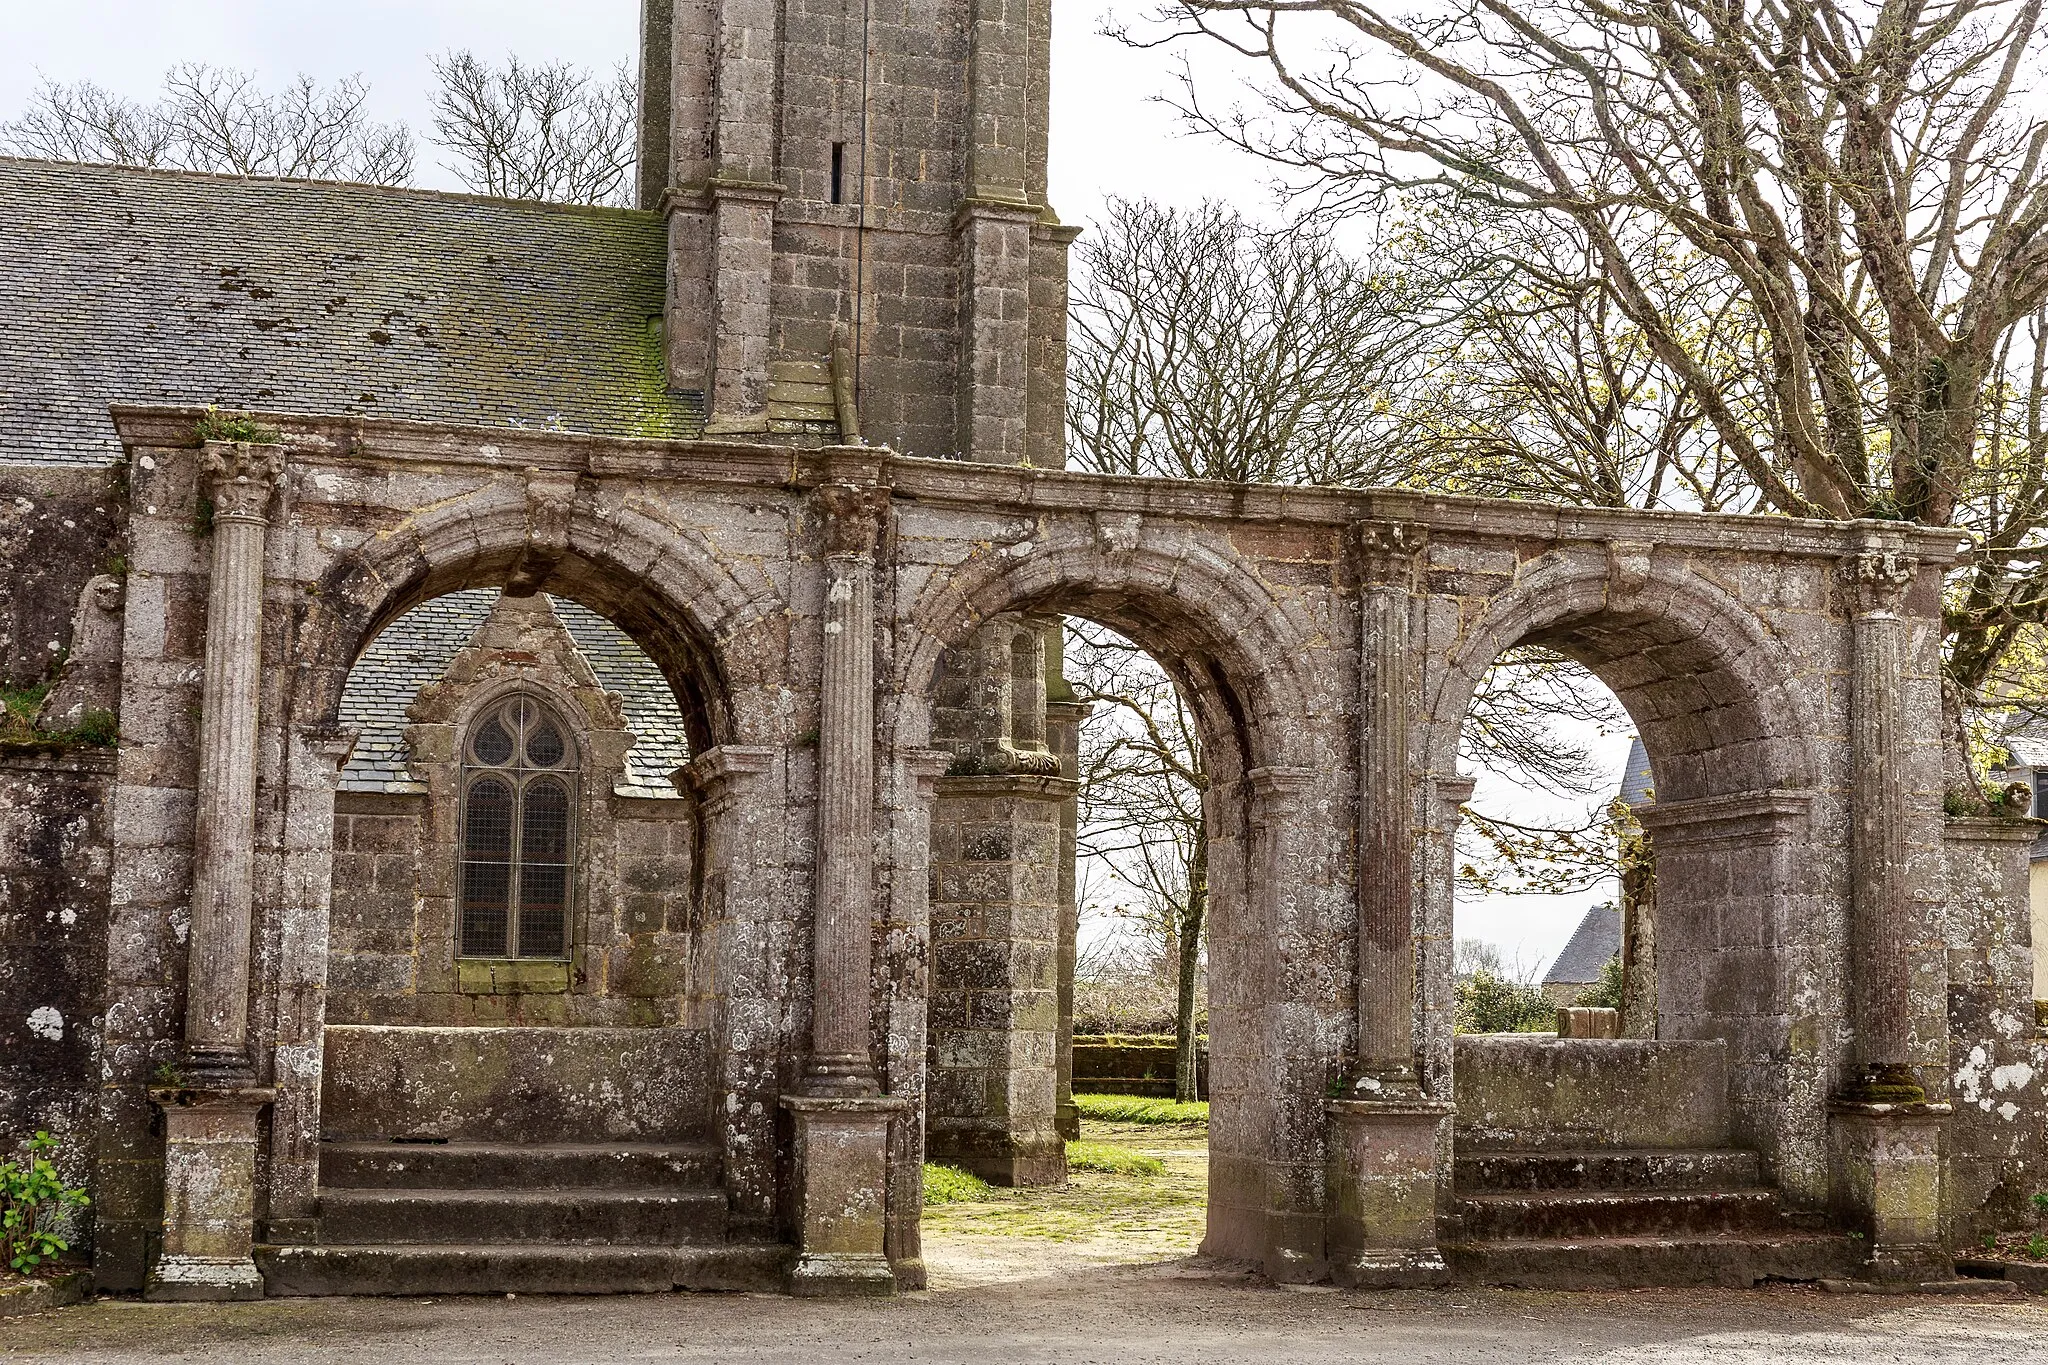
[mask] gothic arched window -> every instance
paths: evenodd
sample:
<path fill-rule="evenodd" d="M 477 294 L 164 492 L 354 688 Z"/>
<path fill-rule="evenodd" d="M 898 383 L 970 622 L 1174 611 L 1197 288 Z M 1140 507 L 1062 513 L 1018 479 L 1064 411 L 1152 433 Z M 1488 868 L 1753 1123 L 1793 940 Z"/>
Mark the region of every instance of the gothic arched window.
<path fill-rule="evenodd" d="M 460 953 L 467 958 L 563 958 L 567 956 L 571 879 L 576 750 L 549 709 L 531 696 L 517 695 L 490 705 L 472 724 L 464 741 L 460 815 Z"/>

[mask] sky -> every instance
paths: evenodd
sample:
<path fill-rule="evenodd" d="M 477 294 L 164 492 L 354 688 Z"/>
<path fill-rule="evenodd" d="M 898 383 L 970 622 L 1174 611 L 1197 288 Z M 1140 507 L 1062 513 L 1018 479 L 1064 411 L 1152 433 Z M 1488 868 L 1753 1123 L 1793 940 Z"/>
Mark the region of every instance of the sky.
<path fill-rule="evenodd" d="M 6 43 L 0 47 L 0 121 L 16 116 L 43 77 L 61 83 L 87 79 L 137 99 L 154 96 L 166 67 L 189 60 L 253 70 L 272 85 L 305 71 L 323 83 L 358 74 L 370 83 L 373 117 L 430 129 L 431 55 L 463 47 L 491 60 L 512 52 L 530 60 L 566 60 L 601 70 L 637 58 L 638 0 L 356 0 L 349 4 L 304 4 L 270 0 L 75 0 L 58 4 L 4 0 Z M 1272 171 L 1259 161 L 1185 129 L 1160 98 L 1176 93 L 1179 55 L 1171 50 L 1135 50 L 1100 32 L 1106 22 L 1142 18 L 1142 0 L 1054 0 L 1054 81 L 1051 165 L 1053 206 L 1067 222 L 1087 224 L 1109 196 L 1148 197 L 1183 207 L 1214 199 L 1263 217 L 1273 208 Z M 1461 902 L 1455 932 L 1499 943 L 1507 960 L 1538 970 L 1562 947 L 1586 907 L 1613 896 L 1607 888 L 1568 898 L 1502 897 Z M 1483 808 L 1525 819 L 1576 820 L 1580 812 L 1550 807 L 1484 772 L 1476 798 Z M 1234 70 L 1196 51 L 1196 73 L 1211 106 L 1245 99 Z M 460 189 L 423 144 L 416 178 L 424 187 Z M 1594 743 L 1617 783 L 1628 745 L 1626 735 Z"/>
<path fill-rule="evenodd" d="M 59 5 L 0 0 L 7 42 L 0 49 L 0 120 L 20 112 L 42 76 L 63 83 L 85 78 L 137 98 L 155 94 L 167 66 L 190 60 L 253 70 L 279 84 L 303 70 L 325 83 L 358 73 L 369 82 L 375 118 L 429 128 L 430 55 L 466 47 L 489 59 L 512 51 L 529 60 L 565 60 L 600 69 L 637 58 L 638 0 L 358 0 L 349 4 L 306 4 L 277 0 L 77 0 Z M 1108 14 L 1140 15 L 1136 2 L 1115 11 L 1099 0 L 1059 0 L 1054 6 L 1053 203 L 1068 222 L 1087 222 L 1107 195 L 1149 196 L 1180 205 L 1215 197 L 1257 211 L 1269 204 L 1266 170 L 1252 159 L 1179 130 L 1173 112 L 1151 101 L 1174 88 L 1174 55 L 1135 51 L 1098 32 Z M 423 146 L 418 180 L 431 188 L 460 188 Z"/>

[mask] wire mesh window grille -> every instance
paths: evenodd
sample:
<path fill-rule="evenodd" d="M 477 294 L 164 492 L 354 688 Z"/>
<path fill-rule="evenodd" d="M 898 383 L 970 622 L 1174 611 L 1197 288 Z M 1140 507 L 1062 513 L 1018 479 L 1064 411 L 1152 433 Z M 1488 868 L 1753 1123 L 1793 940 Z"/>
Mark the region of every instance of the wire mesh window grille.
<path fill-rule="evenodd" d="M 567 956 L 573 862 L 575 770 L 574 752 L 560 724 L 545 706 L 529 696 L 515 696 L 495 704 L 472 724 L 463 753 L 459 845 L 461 851 L 459 924 L 460 952 L 465 957 L 512 958 L 562 958 Z"/>

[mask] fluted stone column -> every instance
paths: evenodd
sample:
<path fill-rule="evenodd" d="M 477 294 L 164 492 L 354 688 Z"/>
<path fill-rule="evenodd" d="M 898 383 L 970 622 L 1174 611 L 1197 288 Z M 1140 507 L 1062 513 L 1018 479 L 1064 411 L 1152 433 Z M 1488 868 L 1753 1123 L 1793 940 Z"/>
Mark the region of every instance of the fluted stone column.
<path fill-rule="evenodd" d="M 1436 1214 L 1440 1159 L 1453 1107 L 1422 1091 L 1417 1060 L 1417 862 L 1407 732 L 1412 700 L 1409 624 L 1413 575 L 1422 540 L 1416 527 L 1365 522 L 1353 528 L 1361 597 L 1360 678 L 1360 846 L 1357 953 L 1357 1052 L 1352 1084 L 1346 1098 L 1330 1101 L 1328 1254 L 1334 1278 L 1346 1286 L 1373 1287 L 1441 1283 L 1449 1274 L 1437 1243 Z"/>
<path fill-rule="evenodd" d="M 1910 1064 L 1910 987 L 1908 957 L 1912 909 L 1906 868 L 1906 774 L 1903 763 L 1902 664 L 1905 626 L 1898 609 L 1901 594 L 1910 582 L 1915 565 L 1900 554 L 1872 549 L 1842 561 L 1841 574 L 1853 610 L 1851 708 L 1852 750 L 1852 821 L 1851 858 L 1854 915 L 1850 956 L 1858 1070 L 1850 1098 L 1874 1102 L 1915 1102 L 1925 1100 L 1924 1091 Z"/>
<path fill-rule="evenodd" d="M 1908 784 L 1903 687 L 1904 622 L 1898 608 L 1917 565 L 1872 534 L 1860 552 L 1841 561 L 1840 572 L 1852 614 L 1851 700 L 1852 922 L 1848 957 L 1856 1040 L 1856 1072 L 1847 1091 L 1831 1106 L 1830 1153 L 1838 1213 L 1862 1227 L 1866 1259 L 1859 1273 L 1872 1280 L 1909 1283 L 1951 1279 L 1954 1259 L 1942 1243 L 1942 1131 L 1952 1106 L 1929 1102 L 1912 1062 L 1910 954 L 1914 913 L 1907 867 Z"/>
<path fill-rule="evenodd" d="M 818 757 L 818 827 L 814 938 L 812 1057 L 800 1093 L 781 1101 L 792 1115 L 797 1176 L 793 1211 L 800 1257 L 792 1273 L 792 1292 L 803 1295 L 890 1294 L 896 1282 L 886 1254 L 889 1126 L 904 1103 L 881 1095 L 871 1055 L 875 741 L 873 552 L 887 493 L 871 488 L 828 484 L 814 495 L 822 523 L 825 581 Z"/>
<path fill-rule="evenodd" d="M 248 1012 L 258 707 L 262 675 L 261 642 L 265 544 L 269 502 L 282 467 L 282 447 L 210 441 L 203 452 L 203 470 L 212 506 L 212 557 L 207 614 L 198 772 L 192 906 L 189 932 L 185 1055 L 192 1078 L 249 1079 Z"/>
<path fill-rule="evenodd" d="M 202 477 L 212 508 L 212 543 L 197 771 L 194 864 L 188 951 L 184 1068 L 181 1084 L 150 1092 L 165 1117 L 165 1190 L 162 1244 L 148 1278 L 147 1295 L 156 1299 L 235 1299 L 261 1296 L 263 1283 L 253 1260 L 259 1115 L 275 1092 L 254 1085 L 248 1019 L 265 543 L 269 504 L 282 468 L 282 447 L 210 441 L 202 454 Z"/>
<path fill-rule="evenodd" d="M 1407 734 L 1411 698 L 1409 620 L 1413 567 L 1419 534 L 1413 527 L 1362 523 L 1353 530 L 1362 591 L 1360 723 L 1360 843 L 1357 1007 L 1359 1036 L 1352 1099 L 1411 1098 L 1419 1093 L 1414 1041 L 1416 969 L 1414 897 L 1415 881 Z"/>

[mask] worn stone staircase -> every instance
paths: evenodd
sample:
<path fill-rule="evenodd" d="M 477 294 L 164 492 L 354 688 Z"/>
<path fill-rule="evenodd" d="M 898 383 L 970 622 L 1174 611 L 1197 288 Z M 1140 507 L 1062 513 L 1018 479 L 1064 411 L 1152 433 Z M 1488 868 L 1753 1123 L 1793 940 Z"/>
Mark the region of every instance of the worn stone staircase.
<path fill-rule="evenodd" d="M 465 1141 L 330 1140 L 321 1144 L 318 1232 L 312 1244 L 260 1246 L 257 1257 L 271 1295 L 657 1292 L 678 1289 L 764 1289 L 780 1287 L 787 1265 L 788 1247 L 728 1240 L 718 1152 L 704 1144 L 602 1143 L 524 1144 Z"/>
<path fill-rule="evenodd" d="M 1620 1287 L 1694 1285 L 1750 1285 L 1769 1279 L 1808 1281 L 1847 1275 L 1860 1254 L 1855 1239 L 1825 1230 L 1816 1218 L 1785 1208 L 1775 1190 L 1762 1183 L 1755 1152 L 1726 1149 L 1481 1150 L 1462 1154 L 1455 1160 L 1453 1230 L 1443 1249 L 1455 1275 L 1471 1282 L 1538 1287 Z"/>

